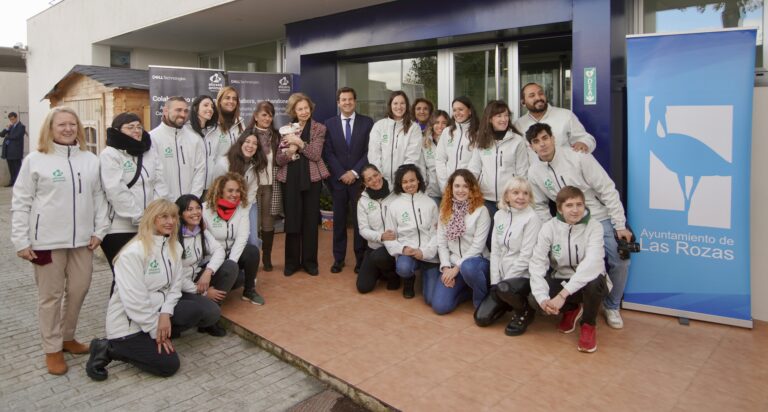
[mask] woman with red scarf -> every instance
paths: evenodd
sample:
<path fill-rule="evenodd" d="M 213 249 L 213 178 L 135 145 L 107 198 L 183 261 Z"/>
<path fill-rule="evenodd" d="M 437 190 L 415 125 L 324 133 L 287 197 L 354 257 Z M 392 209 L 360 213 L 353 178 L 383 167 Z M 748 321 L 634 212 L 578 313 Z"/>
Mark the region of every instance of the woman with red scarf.
<path fill-rule="evenodd" d="M 225 259 L 235 262 L 244 273 L 244 278 L 238 278 L 232 289 L 244 285 L 242 299 L 257 305 L 264 305 L 264 300 L 255 290 L 256 276 L 260 261 L 258 248 L 248 242 L 250 223 L 247 187 L 243 177 L 236 173 L 228 172 L 214 180 L 207 194 L 207 200 L 203 207 L 203 218 L 206 226 L 214 237 L 225 249 Z"/>

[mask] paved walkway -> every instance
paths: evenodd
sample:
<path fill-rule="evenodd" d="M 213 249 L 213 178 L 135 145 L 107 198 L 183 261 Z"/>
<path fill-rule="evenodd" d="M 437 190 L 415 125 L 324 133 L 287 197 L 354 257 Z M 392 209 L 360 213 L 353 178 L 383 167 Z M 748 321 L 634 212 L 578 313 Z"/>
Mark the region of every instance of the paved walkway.
<path fill-rule="evenodd" d="M 166 379 L 153 377 L 121 362 L 113 362 L 108 369 L 110 376 L 106 382 L 93 382 L 85 375 L 84 366 L 88 356 L 64 354 L 70 369 L 64 377 L 47 374 L 37 326 L 36 291 L 31 265 L 16 257 L 10 239 L 10 189 L 4 188 L 0 190 L 0 227 L 4 228 L 0 236 L 0 312 L 0 410 L 52 410 L 59 411 L 110 410 L 148 411 L 164 409 L 206 411 L 284 411 L 326 389 L 321 382 L 232 333 L 221 339 L 188 331 L 173 343 L 181 357 L 181 368 L 175 376 Z M 101 258 L 95 262 L 92 286 L 84 304 L 76 336 L 81 342 L 89 342 L 93 337 L 104 337 L 104 321 L 111 280 L 111 274 L 105 260 Z"/>

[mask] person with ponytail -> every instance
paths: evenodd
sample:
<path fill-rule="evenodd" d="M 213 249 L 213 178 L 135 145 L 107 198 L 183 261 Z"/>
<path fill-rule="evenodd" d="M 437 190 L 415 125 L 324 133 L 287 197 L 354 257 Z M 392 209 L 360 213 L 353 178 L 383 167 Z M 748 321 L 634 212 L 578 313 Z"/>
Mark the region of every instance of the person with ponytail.
<path fill-rule="evenodd" d="M 218 156 L 226 156 L 231 145 L 234 144 L 238 137 L 243 131 L 245 127 L 240 116 L 240 102 L 237 90 L 231 86 L 226 86 L 219 90 L 216 100 L 216 106 L 218 117 L 218 126 L 217 128 L 219 140 L 218 147 Z"/>
<path fill-rule="evenodd" d="M 454 99 L 452 103 L 452 110 L 453 116 L 448 126 L 443 132 L 439 140 L 436 151 L 436 172 L 441 193 L 445 191 L 449 177 L 456 169 L 466 169 L 471 161 L 472 155 L 471 151 L 476 145 L 479 123 L 475 109 L 470 99 L 464 95 Z"/>
<path fill-rule="evenodd" d="M 210 96 L 202 95 L 195 98 L 192 103 L 188 122 L 186 127 L 202 139 L 205 153 L 205 189 L 207 190 L 214 178 L 213 170 L 219 155 L 219 137 L 217 131 L 218 114 L 213 100 Z"/>
<path fill-rule="evenodd" d="M 114 117 L 111 127 L 107 129 L 107 147 L 100 153 L 100 176 L 109 206 L 110 228 L 101 245 L 102 250 L 113 273 L 112 291 L 114 287 L 114 266 L 113 261 L 119 250 L 135 236 L 140 221 L 148 204 L 156 198 L 165 198 L 168 194 L 168 189 L 162 177 L 162 164 L 157 158 L 155 150 L 151 150 L 152 143 L 149 133 L 144 130 L 140 119 L 135 113 L 125 112 Z"/>
<path fill-rule="evenodd" d="M 207 201 L 203 205 L 203 218 L 206 228 L 212 233 L 214 237 L 225 249 L 225 260 L 238 264 L 238 278 L 230 288 L 235 289 L 243 285 L 242 299 L 256 305 L 262 305 L 266 302 L 256 291 L 256 278 L 259 265 L 259 250 L 255 245 L 248 243 L 250 225 L 247 186 L 244 178 L 239 173 L 228 172 L 215 179 L 208 193 Z M 221 290 L 226 294 L 231 290 Z M 243 278 L 239 275 L 242 270 Z"/>
<path fill-rule="evenodd" d="M 374 290 L 377 280 L 387 279 L 387 290 L 397 290 L 400 285 L 400 278 L 395 272 L 395 260 L 383 246 L 383 242 L 396 240 L 395 232 L 386 225 L 386 216 L 388 212 L 388 208 L 393 198 L 390 194 L 389 185 L 375 165 L 368 164 L 361 169 L 361 175 L 363 183 L 363 189 L 357 205 L 357 218 L 360 234 L 367 242 L 368 246 L 361 264 L 356 283 L 358 292 L 367 293 Z"/>
<path fill-rule="evenodd" d="M 422 147 L 422 163 L 424 166 L 427 183 L 426 194 L 434 200 L 440 206 L 442 195 L 436 172 L 436 150 L 441 135 L 443 131 L 447 126 L 450 119 L 449 115 L 443 110 L 436 110 L 429 121 L 427 129 L 425 129 Z"/>

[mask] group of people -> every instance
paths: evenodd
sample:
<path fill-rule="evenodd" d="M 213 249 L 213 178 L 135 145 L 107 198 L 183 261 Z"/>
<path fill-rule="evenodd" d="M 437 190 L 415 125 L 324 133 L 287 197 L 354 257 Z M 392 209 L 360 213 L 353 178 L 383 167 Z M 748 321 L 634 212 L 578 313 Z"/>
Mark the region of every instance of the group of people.
<path fill-rule="evenodd" d="M 424 299 L 439 315 L 451 312 L 460 302 L 472 298 L 477 325 L 488 325 L 510 309 L 515 313 L 505 332 L 511 335 L 523 333 L 535 314 L 528 297 L 530 293 L 546 314 L 564 314 L 559 329 L 569 333 L 582 318 L 580 350 L 595 350 L 594 325 L 602 303 L 610 326 L 622 327 L 618 309 L 629 264 L 616 255 L 616 237 L 629 239 L 622 206 L 612 181 L 590 154 L 596 143 L 570 111 L 549 106 L 540 86 L 531 83 L 522 89 L 528 114 L 513 124 L 507 103 L 492 100 L 479 119 L 469 98 L 454 99 L 451 116 L 423 98 L 411 105 L 405 92 L 396 91 L 389 97 L 387 117 L 376 122 L 356 111 L 356 92 L 345 86 L 336 93 L 339 114 L 321 123 L 313 119 L 315 104 L 303 93 L 293 93 L 285 108 L 293 123 L 276 129 L 274 105 L 260 101 L 251 119 L 242 120 L 237 90 L 225 86 L 216 97 L 198 96 L 190 106 L 182 96 L 166 100 L 160 125 L 148 133 L 135 113 L 118 114 L 107 131 L 106 148 L 97 156 L 86 149 L 84 129 L 75 111 L 65 107 L 52 108 L 42 125 L 37 149 L 24 159 L 12 194 L 12 238 L 18 256 L 33 263 L 38 292 L 39 323 L 48 371 L 54 375 L 68 372 L 63 353 L 91 353 L 85 371 L 94 380 L 107 379 L 107 364 L 120 359 L 158 376 L 174 375 L 180 364 L 171 340 L 190 327 L 217 337 L 227 334 L 218 324 L 222 302 L 230 292 L 242 287 L 241 299 L 260 306 L 266 302 L 256 290 L 258 267 L 270 272 L 276 219 L 284 216 L 285 242 L 284 276 L 300 271 L 318 276 L 319 199 L 323 180 L 333 195 L 334 228 L 332 273 L 339 273 L 345 265 L 348 214 L 356 220 L 353 231 L 357 288 L 362 294 L 373 290 L 380 279 L 409 299 L 415 296 L 416 273 L 422 273 Z M 101 246 L 114 275 L 106 317 L 106 337 L 84 345 L 75 339 L 78 314 L 90 286 L 94 250 Z M 557 202 L 557 217 L 550 216 L 549 200 Z"/>
<path fill-rule="evenodd" d="M 368 242 L 364 250 L 355 243 L 359 271 L 356 285 L 360 294 L 373 291 L 378 280 L 385 281 L 388 289 L 398 289 L 403 283 L 403 297 L 414 298 L 416 274 L 421 273 L 423 299 L 438 314 L 450 313 L 463 301 L 472 299 L 475 323 L 487 327 L 509 310 L 514 313 L 504 332 L 512 337 L 524 333 L 539 309 L 548 315 L 563 315 L 557 329 L 567 334 L 580 327 L 578 350 L 588 353 L 596 351 L 596 321 L 601 308 L 610 328 L 624 327 L 619 309 L 630 261 L 619 256 L 618 240 L 632 241 L 620 196 L 608 174 L 591 154 L 597 144 L 571 111 L 549 105 L 542 87 L 532 82 L 521 89 L 522 101 L 529 112 L 513 122 L 509 105 L 497 99 L 488 103 L 479 117 L 469 98 L 459 97 L 452 102 L 452 117 L 420 98 L 411 107 L 404 92 L 393 92 L 389 98 L 387 117 L 373 124 L 368 140 L 367 165 L 356 169 L 347 163 L 354 176 L 360 176 L 364 188 L 357 205 L 358 229 L 355 234 Z M 334 230 L 334 257 L 343 259 L 345 227 Z M 349 116 L 339 99 L 340 117 Z M 343 261 L 337 260 L 331 271 L 341 268 Z M 341 89 L 342 94 L 355 92 Z"/>

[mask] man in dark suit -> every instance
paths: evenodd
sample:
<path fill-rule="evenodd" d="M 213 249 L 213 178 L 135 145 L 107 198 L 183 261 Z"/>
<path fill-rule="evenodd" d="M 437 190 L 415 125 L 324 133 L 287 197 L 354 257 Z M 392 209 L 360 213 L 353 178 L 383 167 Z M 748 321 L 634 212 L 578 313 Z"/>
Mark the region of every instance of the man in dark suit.
<path fill-rule="evenodd" d="M 0 131 L 0 137 L 5 138 L 2 145 L 2 151 L 0 157 L 7 160 L 10 175 L 10 183 L 5 187 L 9 187 L 14 185 L 19 172 L 24 154 L 24 137 L 26 133 L 24 125 L 19 121 L 17 113 L 11 111 L 8 116 L 10 123 L 4 130 Z"/>
<path fill-rule="evenodd" d="M 337 92 L 337 103 L 340 114 L 325 121 L 327 131 L 322 158 L 328 166 L 331 174 L 328 181 L 332 190 L 334 222 L 333 243 L 334 262 L 330 271 L 337 274 L 344 267 L 347 245 L 347 230 L 346 225 L 348 213 L 352 213 L 356 220 L 356 201 L 361 190 L 360 175 L 361 170 L 367 163 L 368 142 L 373 120 L 369 117 L 356 113 L 356 92 L 351 87 L 342 87 Z M 354 249 L 356 257 L 355 272 L 358 272 L 366 247 L 364 239 L 360 236 L 357 224 L 354 224 Z"/>

